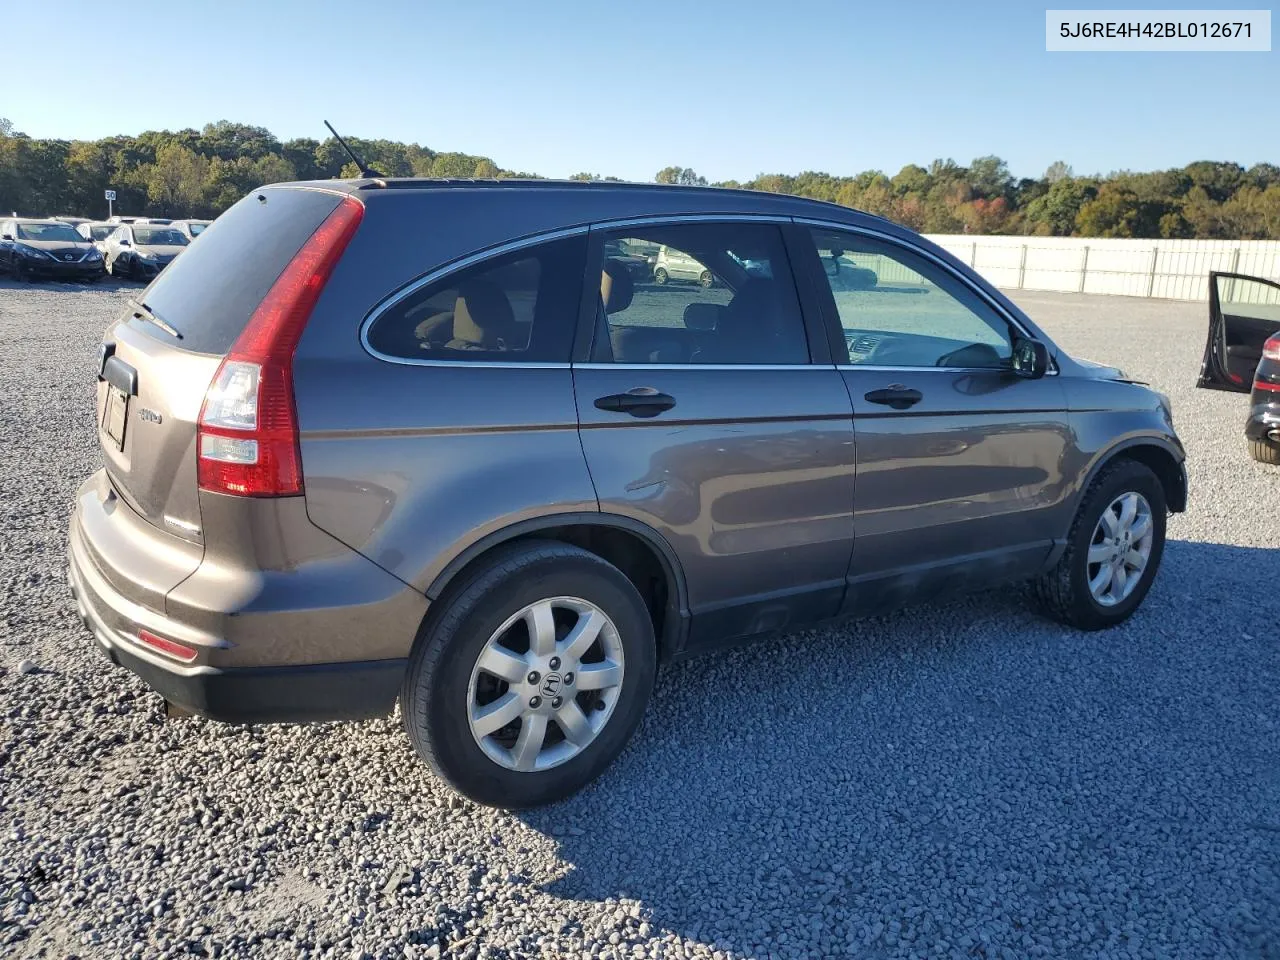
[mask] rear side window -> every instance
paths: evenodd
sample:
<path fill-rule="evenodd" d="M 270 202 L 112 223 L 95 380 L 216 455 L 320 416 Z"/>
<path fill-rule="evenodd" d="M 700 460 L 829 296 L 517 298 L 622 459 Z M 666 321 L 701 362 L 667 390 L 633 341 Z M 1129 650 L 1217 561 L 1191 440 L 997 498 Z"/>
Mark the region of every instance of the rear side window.
<path fill-rule="evenodd" d="M 314 189 L 259 189 L 229 208 L 202 237 L 200 244 L 183 250 L 147 290 L 142 300 L 153 313 L 182 335 L 177 345 L 191 352 L 225 355 L 271 286 L 309 237 L 342 200 L 341 196 Z M 168 343 L 175 341 L 157 325 L 135 321 L 138 330 Z M 176 233 L 172 228 L 160 226 L 154 230 Z"/>
<path fill-rule="evenodd" d="M 365 335 L 370 348 L 380 355 L 401 359 L 470 362 L 568 362 L 580 297 L 586 250 L 586 235 L 549 241 L 474 264 L 409 294 L 376 317 Z"/>

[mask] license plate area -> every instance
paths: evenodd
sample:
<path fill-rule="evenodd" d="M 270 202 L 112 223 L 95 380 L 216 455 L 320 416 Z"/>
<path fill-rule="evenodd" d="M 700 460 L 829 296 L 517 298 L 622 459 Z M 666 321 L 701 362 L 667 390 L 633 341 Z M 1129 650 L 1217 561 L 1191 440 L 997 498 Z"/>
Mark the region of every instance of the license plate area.
<path fill-rule="evenodd" d="M 103 432 L 116 449 L 122 451 L 123 447 L 127 417 L 128 395 L 122 390 L 112 384 L 108 384 L 102 426 Z"/>

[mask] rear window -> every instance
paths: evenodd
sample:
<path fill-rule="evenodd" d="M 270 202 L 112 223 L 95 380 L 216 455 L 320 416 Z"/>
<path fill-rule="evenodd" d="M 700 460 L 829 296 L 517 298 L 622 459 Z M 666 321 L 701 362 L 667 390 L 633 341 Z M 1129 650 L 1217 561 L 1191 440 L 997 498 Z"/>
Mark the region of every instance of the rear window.
<path fill-rule="evenodd" d="M 416 360 L 513 363 L 568 362 L 581 291 L 587 242 L 584 235 L 544 242 L 473 265 L 409 294 L 379 315 L 367 332 L 367 344 L 382 356 Z"/>
<path fill-rule="evenodd" d="M 223 213 L 198 244 L 192 246 L 166 268 L 144 295 L 144 305 L 163 321 L 181 334 L 180 347 L 193 352 L 225 355 L 278 276 L 309 237 L 342 200 L 340 195 L 314 190 L 279 188 L 256 190 Z M 139 332 L 172 344 L 173 338 L 156 325 L 133 320 Z"/>

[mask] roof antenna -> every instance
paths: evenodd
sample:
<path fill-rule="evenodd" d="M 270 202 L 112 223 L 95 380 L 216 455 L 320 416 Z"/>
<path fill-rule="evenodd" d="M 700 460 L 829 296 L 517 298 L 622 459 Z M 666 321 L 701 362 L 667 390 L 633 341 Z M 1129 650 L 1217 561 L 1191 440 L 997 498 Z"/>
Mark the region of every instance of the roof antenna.
<path fill-rule="evenodd" d="M 328 121 L 324 119 L 324 123 L 351 159 L 357 166 L 362 176 L 368 178 L 384 177 L 385 175 L 368 166 L 356 153 Z"/>

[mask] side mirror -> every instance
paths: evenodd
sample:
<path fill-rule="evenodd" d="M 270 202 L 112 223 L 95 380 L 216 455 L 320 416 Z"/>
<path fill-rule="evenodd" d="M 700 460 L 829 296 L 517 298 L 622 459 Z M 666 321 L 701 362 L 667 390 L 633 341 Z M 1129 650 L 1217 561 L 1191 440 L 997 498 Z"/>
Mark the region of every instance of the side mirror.
<path fill-rule="evenodd" d="M 123 247 L 127 247 L 131 245 L 130 241 L 126 239 L 119 240 L 119 245 Z"/>
<path fill-rule="evenodd" d="M 14 241 L 14 236 L 8 233 L 4 233 L 6 234 L 0 235 L 0 239 L 7 241 Z"/>
<path fill-rule="evenodd" d="M 1043 342 L 1029 338 L 1018 338 L 1013 345 L 1011 369 L 1017 376 L 1027 379 L 1038 379 L 1044 377 L 1049 367 L 1048 349 Z"/>

